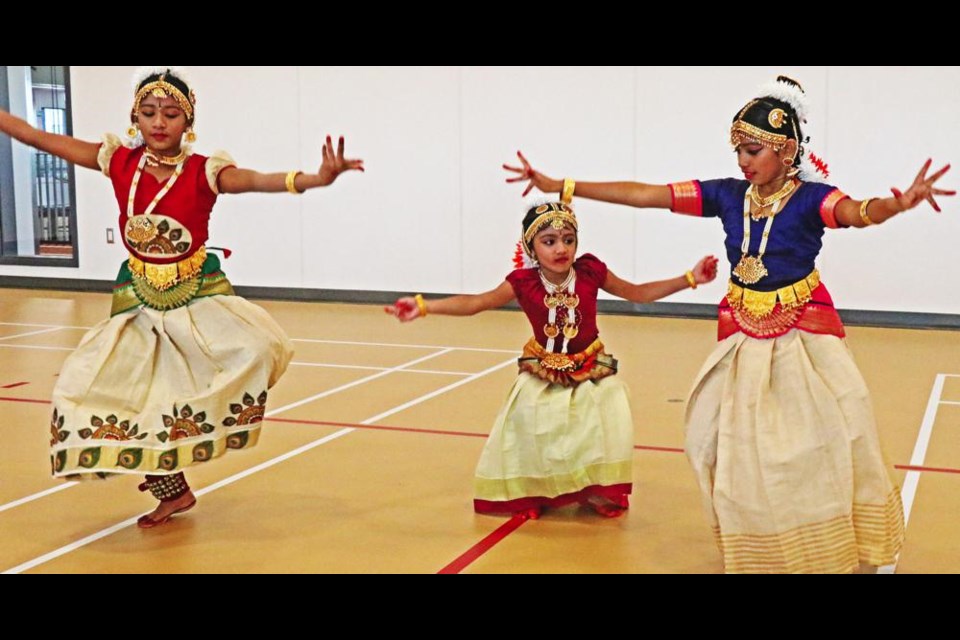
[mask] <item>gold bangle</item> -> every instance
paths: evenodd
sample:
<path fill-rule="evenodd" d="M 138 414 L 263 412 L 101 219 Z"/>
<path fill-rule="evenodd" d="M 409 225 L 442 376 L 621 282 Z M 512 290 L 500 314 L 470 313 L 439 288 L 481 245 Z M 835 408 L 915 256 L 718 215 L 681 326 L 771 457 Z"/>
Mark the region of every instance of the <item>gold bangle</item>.
<path fill-rule="evenodd" d="M 287 173 L 285 180 L 285 185 L 288 192 L 299 195 L 304 192 L 298 190 L 295 185 L 295 180 L 298 175 L 303 172 L 294 170 Z"/>
<path fill-rule="evenodd" d="M 860 217 L 866 227 L 877 223 L 870 219 L 867 213 L 867 209 L 870 202 L 876 198 L 867 198 L 861 202 L 859 212 Z"/>
<path fill-rule="evenodd" d="M 421 317 L 427 317 L 427 306 L 422 294 L 417 294 L 415 297 L 415 301 L 417 305 Z"/>
<path fill-rule="evenodd" d="M 561 196 L 561 202 L 569 205 L 572 201 L 575 189 L 576 183 L 572 178 L 564 178 Z"/>
<path fill-rule="evenodd" d="M 687 271 L 685 274 L 685 278 L 692 289 L 697 289 L 697 283 L 694 275 L 692 271 Z"/>

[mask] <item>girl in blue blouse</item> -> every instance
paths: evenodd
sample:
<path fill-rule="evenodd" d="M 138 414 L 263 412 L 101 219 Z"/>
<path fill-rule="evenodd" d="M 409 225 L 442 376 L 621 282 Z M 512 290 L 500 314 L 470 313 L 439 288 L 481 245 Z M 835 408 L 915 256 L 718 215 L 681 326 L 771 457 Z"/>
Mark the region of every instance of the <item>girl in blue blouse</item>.
<path fill-rule="evenodd" d="M 938 212 L 936 197 L 956 194 L 934 187 L 949 165 L 928 176 L 932 161 L 927 160 L 906 192 L 892 189 L 892 197 L 855 201 L 835 187 L 819 182 L 804 154 L 807 99 L 799 84 L 781 75 L 735 114 L 729 134 L 743 178 L 652 185 L 633 182 L 593 183 L 554 180 L 533 169 L 520 153 L 521 167 L 503 166 L 516 174 L 508 182 L 529 180 L 527 188 L 572 193 L 587 198 L 641 207 L 664 208 L 687 215 L 719 218 L 726 234 L 726 252 L 732 268 L 727 293 L 719 308 L 719 344 L 700 372 L 687 402 L 685 450 L 701 486 L 704 503 L 728 572 L 850 572 L 893 563 L 903 543 L 903 512 L 898 488 L 891 480 L 881 453 L 874 415 L 867 387 L 846 345 L 843 325 L 815 265 L 825 229 L 877 225 L 926 201 Z"/>

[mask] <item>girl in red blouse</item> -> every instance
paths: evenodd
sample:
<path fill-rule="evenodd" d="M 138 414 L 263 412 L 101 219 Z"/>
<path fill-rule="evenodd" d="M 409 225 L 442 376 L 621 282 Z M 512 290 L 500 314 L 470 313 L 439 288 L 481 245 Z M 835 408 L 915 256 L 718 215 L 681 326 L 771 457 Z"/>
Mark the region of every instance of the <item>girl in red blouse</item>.
<path fill-rule="evenodd" d="M 618 362 L 604 350 L 597 327 L 597 296 L 599 289 L 638 304 L 654 301 L 686 288 L 714 280 L 717 259 L 708 255 L 682 277 L 636 285 L 620 279 L 591 253 L 577 257 L 578 221 L 567 203 L 546 200 L 530 206 L 523 221 L 521 245 L 535 266 L 514 270 L 498 288 L 478 295 L 462 295 L 427 301 L 420 296 L 401 299 L 385 310 L 404 323 L 431 314 L 469 316 L 517 300 L 530 321 L 534 335 L 524 347 L 518 376 L 488 438 L 476 470 L 474 508 L 479 513 L 507 512 L 537 519 L 544 508 L 580 502 L 611 518 L 621 515 L 627 507 L 632 485 L 633 425 L 625 385 L 615 377 Z"/>
<path fill-rule="evenodd" d="M 122 263 L 114 291 L 111 317 L 90 330 L 64 364 L 54 392 L 50 437 L 52 474 L 71 479 L 123 474 L 147 475 L 140 487 L 160 499 L 160 506 L 137 522 L 142 529 L 157 526 L 196 504 L 181 470 L 205 462 L 232 450 L 256 445 L 269 390 L 284 372 L 293 353 L 287 336 L 264 310 L 236 296 L 216 257 L 206 251 L 210 213 L 219 193 L 296 192 L 331 185 L 343 171 L 364 170 L 362 161 L 345 159 L 343 137 L 336 151 L 329 136 L 323 148 L 323 162 L 316 175 L 299 172 L 266 174 L 238 167 L 225 152 L 203 157 L 184 144 L 194 142 L 195 96 L 182 69 L 161 67 L 139 69 L 135 78 L 128 146 L 109 133 L 101 145 L 43 131 L 0 110 L 0 130 L 20 141 L 85 168 L 101 171 L 111 180 L 120 210 L 120 227 L 129 258 Z"/>

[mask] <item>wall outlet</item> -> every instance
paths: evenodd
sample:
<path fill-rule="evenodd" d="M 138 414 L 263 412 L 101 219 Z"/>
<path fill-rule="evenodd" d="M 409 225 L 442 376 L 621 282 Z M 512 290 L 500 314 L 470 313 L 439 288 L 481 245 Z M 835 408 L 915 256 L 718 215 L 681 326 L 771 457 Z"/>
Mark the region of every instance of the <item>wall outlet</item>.
<path fill-rule="evenodd" d="M 114 232 L 113 228 L 107 228 L 106 231 L 106 240 L 107 244 L 114 244 L 115 240 L 114 239 Z"/>

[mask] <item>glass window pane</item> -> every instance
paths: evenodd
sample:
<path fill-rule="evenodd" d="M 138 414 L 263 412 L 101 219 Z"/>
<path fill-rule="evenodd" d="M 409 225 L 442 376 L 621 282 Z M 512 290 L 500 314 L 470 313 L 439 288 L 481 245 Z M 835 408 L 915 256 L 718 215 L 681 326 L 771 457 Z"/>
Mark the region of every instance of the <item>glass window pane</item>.
<path fill-rule="evenodd" d="M 76 219 L 74 185 L 74 167 L 59 158 L 12 141 L 5 137 L 0 142 L 0 261 L 51 264 L 62 266 L 76 266 Z M 51 133 L 70 135 L 69 66 L 8 66 L 0 68 L 0 107 L 26 120 L 38 128 Z"/>

